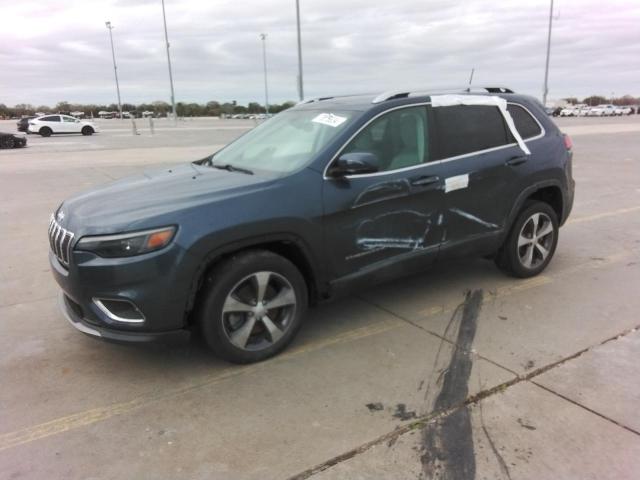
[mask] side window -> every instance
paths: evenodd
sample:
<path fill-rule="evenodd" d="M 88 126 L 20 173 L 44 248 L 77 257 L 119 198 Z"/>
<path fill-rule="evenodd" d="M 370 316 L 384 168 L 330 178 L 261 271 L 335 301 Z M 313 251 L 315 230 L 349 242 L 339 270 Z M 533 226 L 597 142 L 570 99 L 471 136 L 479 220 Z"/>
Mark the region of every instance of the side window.
<path fill-rule="evenodd" d="M 44 117 L 40 120 L 43 121 L 54 122 L 58 122 L 60 121 L 60 117 L 56 115 L 57 116 L 50 116 Z"/>
<path fill-rule="evenodd" d="M 525 140 L 539 135 L 542 131 L 537 121 L 521 106 L 513 104 L 508 104 L 507 109 L 513 119 L 515 125 L 521 137 Z M 509 132 L 510 140 L 511 142 L 515 142 L 511 134 Z"/>
<path fill-rule="evenodd" d="M 74 123 L 76 122 L 76 120 L 75 118 L 63 116 L 63 118 L 62 116 L 63 122 Z"/>
<path fill-rule="evenodd" d="M 390 171 L 428 162 L 430 158 L 428 140 L 426 136 L 427 119 L 425 107 L 410 107 L 392 111 L 379 117 L 362 130 L 344 149 L 342 153 L 364 152 L 373 153 L 378 157 L 381 165 L 381 171 Z"/>
<path fill-rule="evenodd" d="M 457 106 L 438 107 L 432 108 L 435 125 L 435 132 L 438 148 L 438 160 L 504 145 L 510 142 L 507 135 L 507 128 L 502 115 L 498 107 L 490 106 L 481 106 L 455 105 Z"/>

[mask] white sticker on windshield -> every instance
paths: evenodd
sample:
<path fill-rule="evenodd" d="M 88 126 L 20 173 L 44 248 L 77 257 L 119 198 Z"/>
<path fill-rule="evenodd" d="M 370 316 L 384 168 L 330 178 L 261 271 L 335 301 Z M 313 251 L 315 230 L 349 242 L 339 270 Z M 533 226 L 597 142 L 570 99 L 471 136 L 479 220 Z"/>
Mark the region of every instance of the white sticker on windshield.
<path fill-rule="evenodd" d="M 312 119 L 312 122 L 318 123 L 333 127 L 336 127 L 344 123 L 348 118 L 339 116 L 329 113 L 321 113 Z"/>

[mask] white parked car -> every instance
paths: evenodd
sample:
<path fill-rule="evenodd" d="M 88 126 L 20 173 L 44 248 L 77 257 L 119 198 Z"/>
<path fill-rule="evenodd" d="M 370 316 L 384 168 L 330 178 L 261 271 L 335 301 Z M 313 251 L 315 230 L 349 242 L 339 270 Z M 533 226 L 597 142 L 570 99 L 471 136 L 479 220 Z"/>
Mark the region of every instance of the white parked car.
<path fill-rule="evenodd" d="M 71 116 L 55 114 L 57 115 L 48 115 L 36 118 L 30 120 L 28 130 L 32 133 L 37 133 L 45 137 L 55 134 L 78 133 L 85 135 L 90 135 L 99 131 L 96 125 L 92 121 L 79 120 Z"/>
<path fill-rule="evenodd" d="M 586 116 L 611 116 L 615 115 L 615 106 L 611 104 L 602 104 L 595 107 L 590 108 Z"/>
<path fill-rule="evenodd" d="M 576 107 L 572 106 L 569 106 L 565 107 L 560 111 L 559 116 L 564 117 L 577 116 L 578 114 L 578 110 Z"/>
<path fill-rule="evenodd" d="M 627 115 L 631 115 L 633 112 L 633 108 L 629 106 L 616 106 L 614 112 L 615 115 L 620 115 L 618 116 Z"/>

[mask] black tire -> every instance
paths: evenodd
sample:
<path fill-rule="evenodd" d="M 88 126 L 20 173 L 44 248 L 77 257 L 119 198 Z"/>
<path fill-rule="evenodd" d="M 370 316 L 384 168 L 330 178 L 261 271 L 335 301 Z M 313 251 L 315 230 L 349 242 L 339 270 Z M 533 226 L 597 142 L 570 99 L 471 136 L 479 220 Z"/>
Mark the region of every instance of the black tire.
<path fill-rule="evenodd" d="M 10 149 L 14 148 L 15 144 L 13 137 L 9 136 L 5 137 L 0 138 L 0 148 L 5 149 Z"/>
<path fill-rule="evenodd" d="M 88 126 L 84 126 L 81 131 L 82 135 L 89 136 L 93 134 L 94 133 L 94 129 L 92 127 Z"/>
<path fill-rule="evenodd" d="M 52 132 L 51 128 L 47 127 L 43 127 L 39 130 L 39 134 L 43 137 L 47 137 L 51 136 Z"/>
<path fill-rule="evenodd" d="M 496 255 L 495 262 L 500 269 L 509 275 L 520 278 L 528 278 L 539 274 L 545 269 L 553 257 L 559 237 L 559 227 L 557 215 L 553 208 L 547 203 L 539 201 L 527 201 L 518 215 L 504 243 Z M 547 228 L 547 220 L 550 224 L 551 230 L 550 234 L 536 236 L 537 233 L 543 233 Z M 531 242 L 518 246 L 522 234 L 523 241 L 531 238 Z M 537 213 L 538 223 L 536 228 L 533 218 Z M 543 249 L 548 252 L 545 257 L 543 253 Z M 529 257 L 531 260 L 528 265 L 526 264 Z M 531 250 L 531 257 L 526 256 Z"/>
<path fill-rule="evenodd" d="M 308 294 L 305 280 L 295 265 L 285 258 L 271 252 L 262 250 L 251 250 L 236 254 L 217 265 L 206 279 L 196 316 L 203 340 L 218 356 L 230 362 L 243 364 L 261 361 L 275 355 L 284 349 L 294 338 L 302 324 L 308 306 Z M 254 282 L 258 282 L 256 273 L 260 274 L 266 272 L 270 272 L 267 282 L 267 292 L 263 298 L 271 297 L 262 308 L 262 312 L 242 312 L 233 310 L 222 313 L 228 299 L 238 299 L 239 295 L 230 296 L 243 289 L 250 292 L 254 285 L 255 299 L 259 298 L 259 290 Z M 268 309 L 269 302 L 286 290 L 289 295 L 293 292 L 295 302 L 293 306 Z M 248 326 L 249 332 L 243 349 L 231 340 L 232 336 Z M 277 335 L 281 335 L 275 341 L 261 315 L 267 318 L 271 324 L 278 323 Z M 269 282 L 288 284 L 278 291 Z M 249 302 L 253 305 L 261 303 L 242 300 L 241 304 L 246 307 Z M 269 319 L 274 316 L 274 323 Z"/>

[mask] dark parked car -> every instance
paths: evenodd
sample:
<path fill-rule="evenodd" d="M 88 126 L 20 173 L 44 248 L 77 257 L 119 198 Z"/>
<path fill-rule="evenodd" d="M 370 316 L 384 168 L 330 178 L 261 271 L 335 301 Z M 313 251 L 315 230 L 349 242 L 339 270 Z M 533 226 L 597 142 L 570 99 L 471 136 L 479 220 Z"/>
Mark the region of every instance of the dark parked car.
<path fill-rule="evenodd" d="M 560 132 L 537 100 L 500 88 L 486 88 L 483 93 L 393 92 L 377 96 L 326 97 L 307 101 L 268 120 L 213 155 L 199 161 L 117 181 L 66 200 L 52 215 L 49 228 L 51 269 L 62 290 L 61 307 L 70 322 L 83 333 L 106 339 L 141 342 L 196 329 L 219 356 L 234 362 L 255 362 L 280 352 L 298 332 L 309 305 L 375 283 L 429 268 L 437 260 L 469 254 L 493 258 L 500 269 L 518 278 L 539 274 L 551 260 L 557 245 L 559 229 L 571 212 L 574 194 L 571 140 Z"/>
<path fill-rule="evenodd" d="M 13 148 L 26 147 L 27 143 L 26 135 L 19 135 L 11 133 L 0 132 L 0 149 L 9 149 Z"/>
<path fill-rule="evenodd" d="M 35 116 L 30 116 L 26 117 L 23 117 L 18 120 L 17 125 L 17 129 L 19 132 L 23 132 L 28 133 L 29 120 L 36 118 L 38 118 Z"/>

